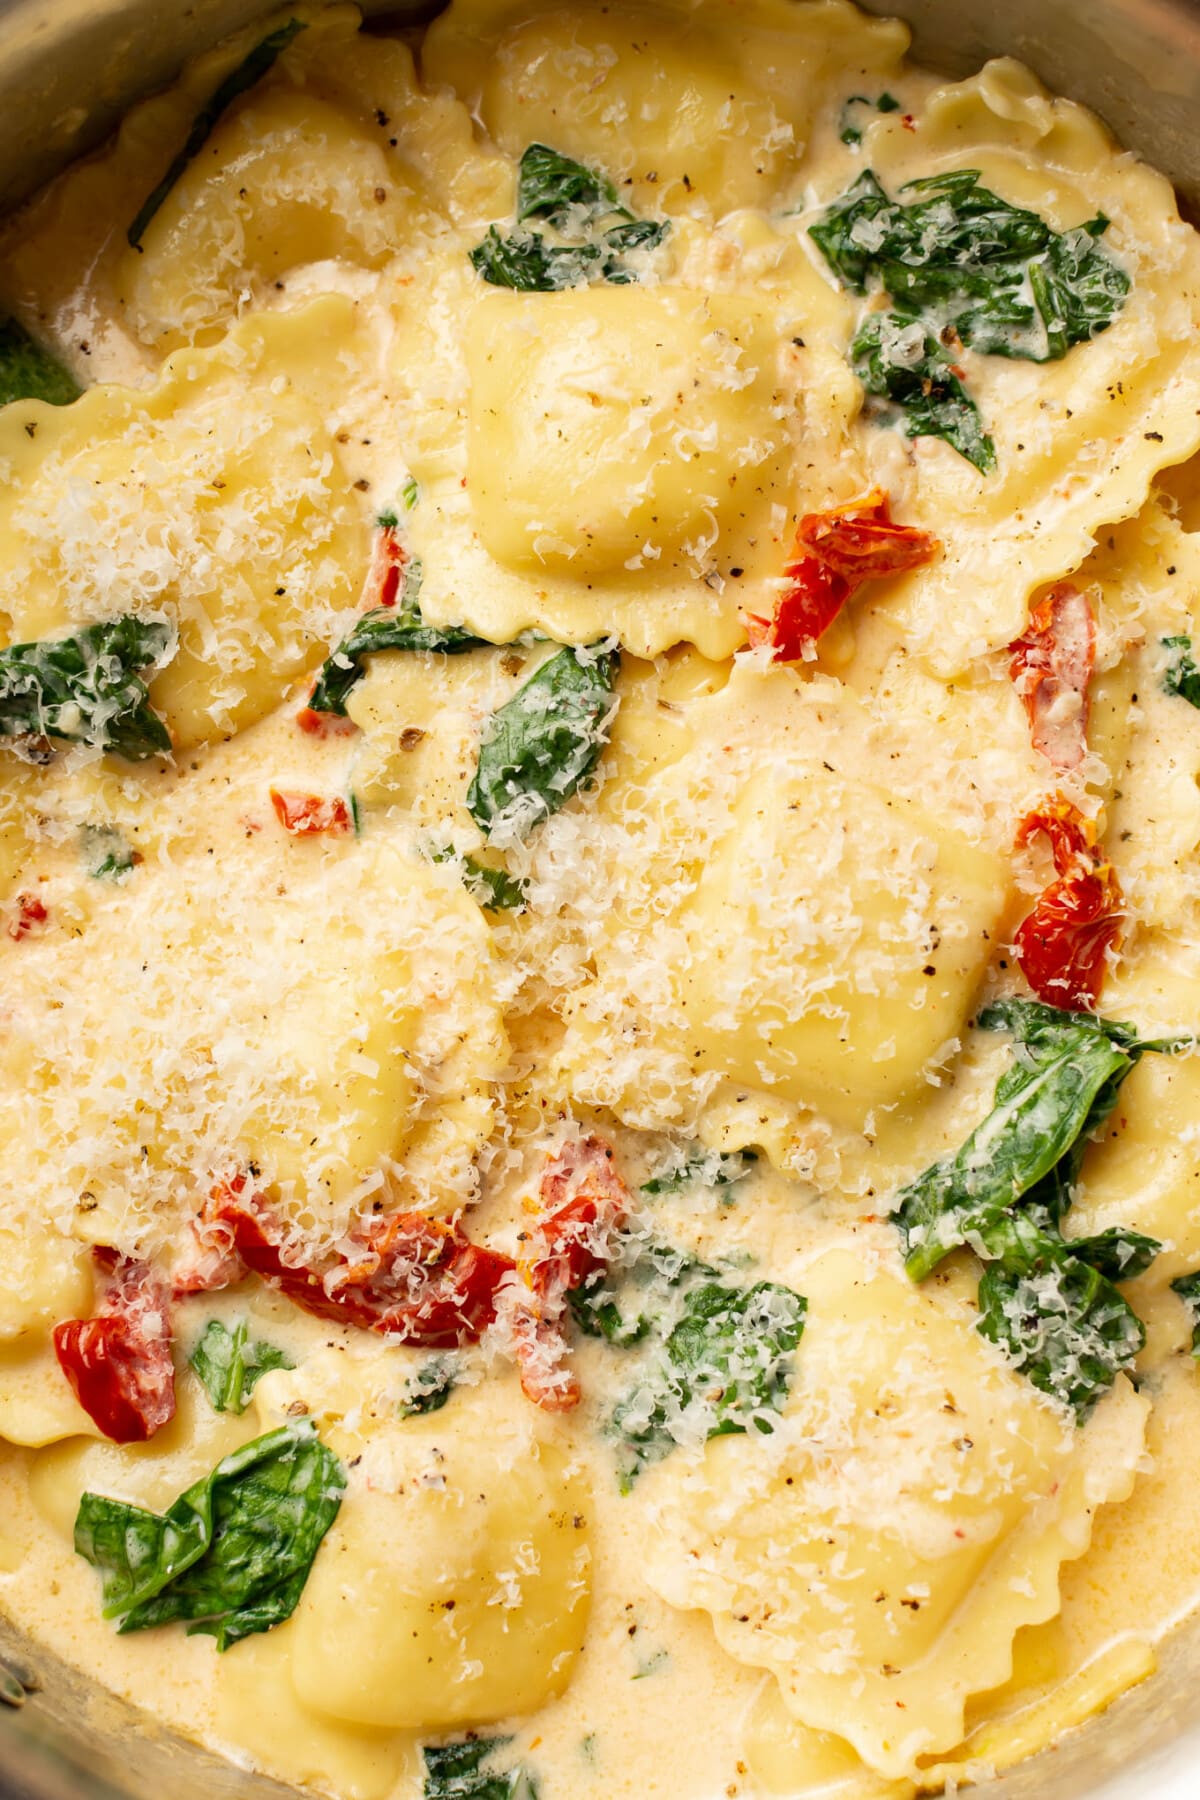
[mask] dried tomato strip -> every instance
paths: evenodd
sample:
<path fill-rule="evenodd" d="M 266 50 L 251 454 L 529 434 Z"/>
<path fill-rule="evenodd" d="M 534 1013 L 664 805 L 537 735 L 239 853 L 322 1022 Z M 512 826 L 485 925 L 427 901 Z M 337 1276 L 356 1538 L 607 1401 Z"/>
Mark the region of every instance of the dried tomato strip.
<path fill-rule="evenodd" d="M 529 1235 L 518 1265 L 518 1279 L 505 1287 L 513 1347 L 525 1396 L 545 1411 L 564 1412 L 573 1409 L 582 1397 L 577 1376 L 566 1366 L 568 1348 L 564 1330 L 568 1294 L 610 1261 L 616 1234 L 631 1205 L 629 1190 L 614 1167 L 612 1148 L 599 1137 L 590 1135 L 565 1144 L 543 1170 L 539 1189 L 538 1220 Z"/>
<path fill-rule="evenodd" d="M 1058 879 L 1045 889 L 1015 934 L 1014 947 L 1018 962 L 1032 990 L 1045 1003 L 1070 1010 L 1093 1010 L 1098 1004 L 1110 950 L 1120 945 L 1125 904 L 1116 872 L 1096 846 L 1094 826 L 1069 802 L 1059 799 L 1044 812 L 1029 814 L 1018 830 L 1017 845 L 1024 848 L 1042 834 L 1050 844 Z"/>
<path fill-rule="evenodd" d="M 353 1240 L 353 1253 L 334 1257 L 322 1270 L 286 1258 L 286 1232 L 242 1175 L 216 1186 L 205 1219 L 205 1229 L 221 1228 L 246 1267 L 313 1315 L 435 1349 L 477 1340 L 495 1319 L 497 1288 L 515 1266 L 509 1257 L 471 1243 L 457 1226 L 412 1211 L 372 1220 Z"/>
<path fill-rule="evenodd" d="M 799 555 L 783 571 L 789 582 L 770 621 L 748 614 L 745 620 L 751 644 L 770 643 L 776 662 L 793 662 L 804 657 L 858 589 L 868 581 L 890 577 L 929 563 L 940 549 L 939 540 L 930 533 L 892 521 L 885 491 L 877 488 L 845 506 L 802 516 L 797 527 L 796 542 Z"/>
<path fill-rule="evenodd" d="M 174 1416 L 176 1407 L 169 1290 L 147 1263 L 97 1252 L 97 1258 L 113 1275 L 96 1314 L 91 1319 L 63 1321 L 52 1334 L 57 1359 L 82 1408 L 104 1434 L 117 1443 L 145 1442 Z"/>
<path fill-rule="evenodd" d="M 48 910 L 43 901 L 35 894 L 25 891 L 16 895 L 16 912 L 7 925 L 8 935 L 16 941 L 20 941 L 49 920 Z"/>
<path fill-rule="evenodd" d="M 1085 756 L 1089 706 L 1088 690 L 1095 660 L 1095 618 L 1090 599 L 1070 582 L 1061 582 L 1047 593 L 1032 610 L 1026 632 L 1010 645 L 1010 676 L 1028 714 L 1034 748 L 1060 771 L 1078 768 Z"/>
<path fill-rule="evenodd" d="M 309 835 L 316 834 L 347 835 L 354 829 L 351 813 L 345 800 L 339 796 L 320 796 L 272 787 L 269 791 L 271 803 L 279 823 L 292 835 Z"/>

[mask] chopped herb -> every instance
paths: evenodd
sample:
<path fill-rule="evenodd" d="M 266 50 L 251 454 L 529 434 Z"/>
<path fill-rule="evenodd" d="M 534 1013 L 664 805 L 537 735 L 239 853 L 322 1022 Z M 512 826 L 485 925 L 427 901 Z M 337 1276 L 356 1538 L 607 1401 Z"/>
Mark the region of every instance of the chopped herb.
<path fill-rule="evenodd" d="M 261 80 L 279 56 L 305 28 L 305 21 L 292 18 L 260 41 L 220 83 L 206 104 L 198 111 L 182 148 L 172 160 L 162 178 L 145 200 L 127 231 L 130 247 L 140 249 L 145 231 L 190 162 L 202 148 L 227 108 L 238 98 Z"/>
<path fill-rule="evenodd" d="M 899 110 L 900 102 L 888 92 L 884 92 L 873 102 L 865 95 L 851 95 L 842 107 L 840 138 L 843 143 L 852 147 L 861 144 L 864 129 L 859 108 L 873 108 L 882 114 Z"/>
<path fill-rule="evenodd" d="M 399 515 L 391 509 L 385 509 L 376 515 L 375 526 L 376 530 L 395 531 L 399 525 Z"/>
<path fill-rule="evenodd" d="M 1200 1271 L 1179 1277 L 1171 1282 L 1172 1290 L 1180 1297 L 1188 1311 L 1192 1328 L 1191 1352 L 1194 1358 L 1200 1361 Z"/>
<path fill-rule="evenodd" d="M 453 1360 L 445 1356 L 431 1358 L 409 1380 L 404 1396 L 398 1407 L 399 1415 L 404 1418 L 437 1412 L 445 1406 L 457 1383 L 457 1370 Z"/>
<path fill-rule="evenodd" d="M 419 485 L 414 477 L 409 476 L 405 481 L 401 490 L 401 501 L 406 511 L 411 511 L 417 504 L 420 492 Z"/>
<path fill-rule="evenodd" d="M 0 320 L 0 407 L 20 399 L 32 398 L 54 405 L 67 405 L 79 397 L 82 391 L 66 369 L 14 319 Z"/>
<path fill-rule="evenodd" d="M 122 1634 L 185 1620 L 189 1631 L 215 1635 L 220 1652 L 250 1634 L 266 1631 L 292 1616 L 319 1546 L 339 1511 L 346 1475 L 336 1457 L 321 1443 L 311 1420 L 298 1420 L 260 1437 L 223 1459 L 209 1475 L 188 1488 L 163 1515 L 90 1492 L 83 1493 L 75 1526 L 75 1550 L 102 1573 L 105 1618 L 119 1618 Z"/>
<path fill-rule="evenodd" d="M 511 1741 L 508 1737 L 471 1738 L 456 1744 L 421 1747 L 425 1765 L 424 1800 L 538 1800 L 538 1786 L 532 1775 L 520 1765 L 506 1769 L 489 1768 L 490 1760 Z"/>
<path fill-rule="evenodd" d="M 869 393 L 901 409 L 909 436 L 940 436 L 984 472 L 995 466 L 994 450 L 951 353 L 955 345 L 969 345 L 977 352 L 1039 362 L 1055 360 L 1108 328 L 1124 306 L 1130 278 L 1097 243 L 1110 222 L 1100 214 L 1077 229 L 1058 234 L 1033 211 L 1011 205 L 980 185 L 978 170 L 961 170 L 909 183 L 901 192 L 915 197 L 906 203 L 891 199 L 872 171 L 866 170 L 809 231 L 836 276 L 852 293 L 887 293 L 894 310 L 866 315 L 852 345 L 853 364 Z"/>
<path fill-rule="evenodd" d="M 1182 634 L 1162 638 L 1161 643 L 1168 653 L 1167 665 L 1163 675 L 1162 684 L 1166 692 L 1183 698 L 1195 707 L 1200 708 L 1200 671 L 1192 655 L 1192 641 L 1190 636 Z"/>
<path fill-rule="evenodd" d="M 403 593 L 398 606 L 374 608 L 361 615 L 348 635 L 324 662 L 307 706 L 314 712 L 345 716 L 347 697 L 364 672 L 365 657 L 386 650 L 459 654 L 486 644 L 485 640 L 457 627 L 439 628 L 427 626 L 422 619 L 418 598 L 421 582 L 421 564 L 415 560 L 405 568 Z"/>
<path fill-rule="evenodd" d="M 127 615 L 85 627 L 68 637 L 15 645 L 0 651 L 0 736 L 45 737 L 92 743 L 134 761 L 170 752 L 171 741 L 163 720 L 148 704 L 148 690 L 136 672 L 165 662 L 175 638 L 168 624 Z"/>
<path fill-rule="evenodd" d="M 189 1358 L 190 1364 L 203 1384 L 215 1411 L 241 1415 L 246 1409 L 258 1380 L 269 1371 L 295 1367 L 289 1357 L 281 1350 L 263 1341 L 248 1341 L 246 1324 L 240 1320 L 231 1333 L 221 1321 L 214 1319 L 209 1321 Z"/>
<path fill-rule="evenodd" d="M 635 1681 L 644 1679 L 653 1675 L 669 1664 L 670 1660 L 669 1652 L 662 1647 L 651 1652 L 649 1656 L 641 1662 L 630 1679 Z"/>
<path fill-rule="evenodd" d="M 521 838 L 556 811 L 591 777 L 607 740 L 607 728 L 615 707 L 612 690 L 620 654 L 567 647 L 548 659 L 502 708 L 492 715 L 484 729 L 476 771 L 466 797 L 467 809 L 488 838 L 504 832 Z"/>
<path fill-rule="evenodd" d="M 135 853 L 121 832 L 112 826 L 85 825 L 81 832 L 81 848 L 88 875 L 94 879 L 119 881 L 135 867 Z"/>
<path fill-rule="evenodd" d="M 888 114 L 900 110 L 901 102 L 890 93 L 885 91 L 878 98 L 875 103 L 877 110 L 882 113 Z"/>
<path fill-rule="evenodd" d="M 806 1299 L 782 1285 L 763 1281 L 743 1289 L 708 1281 L 686 1292 L 682 1314 L 636 1384 L 615 1408 L 610 1426 L 624 1446 L 620 1469 L 622 1490 L 627 1492 L 643 1468 L 667 1454 L 676 1443 L 755 1430 L 768 1435 L 790 1389 L 793 1353 L 803 1333 Z"/>
<path fill-rule="evenodd" d="M 553 293 L 597 278 L 617 285 L 636 281 L 637 272 L 621 259 L 631 251 L 655 248 L 670 229 L 667 223 L 638 219 L 621 204 L 611 183 L 599 172 L 540 144 L 531 144 L 522 155 L 518 179 L 516 229 L 505 238 L 494 224 L 469 254 L 476 271 L 490 284 L 520 291 Z M 552 245 L 541 232 L 520 229 L 530 220 L 539 220 L 559 231 L 568 241 Z M 619 221 L 601 232 L 598 227 L 605 218 Z"/>

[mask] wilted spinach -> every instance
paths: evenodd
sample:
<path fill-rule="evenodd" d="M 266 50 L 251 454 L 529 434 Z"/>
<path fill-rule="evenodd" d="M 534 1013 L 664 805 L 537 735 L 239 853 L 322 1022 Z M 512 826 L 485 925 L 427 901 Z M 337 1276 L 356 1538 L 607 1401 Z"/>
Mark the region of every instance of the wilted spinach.
<path fill-rule="evenodd" d="M 614 710 L 612 688 L 619 661 L 619 653 L 567 647 L 552 655 L 485 725 L 475 773 L 466 796 L 467 809 L 488 838 L 503 832 L 522 838 L 557 810 L 591 777 L 607 740 L 607 726 Z"/>
<path fill-rule="evenodd" d="M 215 1411 L 240 1415 L 245 1411 L 259 1379 L 270 1370 L 289 1369 L 294 1366 L 286 1353 L 264 1341 L 249 1341 L 245 1321 L 239 1321 L 232 1332 L 218 1319 L 209 1321 L 189 1358 L 190 1364 L 203 1384 Z"/>
<path fill-rule="evenodd" d="M 424 1800 L 538 1800 L 538 1786 L 532 1775 L 520 1765 L 504 1769 L 490 1767 L 492 1760 L 511 1740 L 506 1737 L 477 1738 L 442 1746 L 423 1745 L 422 1753 L 425 1764 Z"/>
<path fill-rule="evenodd" d="M 537 142 L 526 147 L 519 166 L 515 231 L 503 237 L 495 224 L 469 255 L 474 268 L 490 284 L 521 291 L 548 292 L 574 287 L 595 278 L 615 285 L 637 281 L 636 270 L 622 259 L 631 251 L 651 249 L 661 242 L 669 228 L 667 223 L 638 219 L 620 201 L 610 181 L 599 172 Z M 551 244 L 542 232 L 520 229 L 534 219 L 557 230 L 565 241 Z M 601 231 L 604 220 L 617 221 Z"/>
<path fill-rule="evenodd" d="M 18 399 L 32 398 L 56 405 L 68 405 L 80 396 L 81 389 L 66 369 L 14 319 L 0 320 L 0 407 Z"/>
<path fill-rule="evenodd" d="M 148 704 L 148 690 L 137 672 L 165 661 L 175 635 L 166 623 L 125 616 L 84 627 L 70 636 L 10 646 L 0 652 L 0 736 L 23 736 L 92 743 L 132 761 L 170 752 L 171 740 L 163 720 Z"/>
<path fill-rule="evenodd" d="M 324 662 L 308 702 L 309 710 L 345 717 L 347 697 L 364 672 L 365 658 L 385 650 L 458 654 L 485 645 L 486 641 L 458 627 L 435 628 L 424 624 L 419 605 L 422 566 L 415 560 L 404 570 L 403 591 L 397 606 L 377 607 L 363 613 L 347 636 Z"/>

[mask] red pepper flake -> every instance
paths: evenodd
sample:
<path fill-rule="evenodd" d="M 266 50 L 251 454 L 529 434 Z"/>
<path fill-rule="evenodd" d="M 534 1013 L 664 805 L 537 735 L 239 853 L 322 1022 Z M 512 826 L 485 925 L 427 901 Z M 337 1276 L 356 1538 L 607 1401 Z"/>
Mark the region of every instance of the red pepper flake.
<path fill-rule="evenodd" d="M 16 913 L 9 921 L 7 928 L 9 936 L 18 942 L 47 922 L 49 917 L 48 911 L 42 900 L 35 893 L 21 892 L 15 897 Z"/>
<path fill-rule="evenodd" d="M 1066 771 L 1078 767 L 1085 757 L 1089 704 L 1088 691 L 1095 658 L 1095 617 L 1089 597 L 1067 581 L 1053 587 L 1031 610 L 1027 631 L 1010 645 L 1010 676 L 1028 714 L 1034 748 L 1058 770 Z"/>
<path fill-rule="evenodd" d="M 104 1434 L 117 1443 L 145 1442 L 174 1417 L 176 1406 L 168 1289 L 147 1263 L 101 1249 L 95 1252 L 97 1262 L 113 1277 L 93 1318 L 62 1322 L 52 1334 L 57 1359 L 82 1408 Z"/>
<path fill-rule="evenodd" d="M 888 578 L 928 563 L 940 550 L 940 541 L 930 533 L 892 521 L 886 492 L 877 488 L 845 506 L 802 516 L 797 527 L 796 543 L 799 554 L 783 571 L 789 581 L 771 621 L 755 615 L 743 615 L 751 645 L 766 643 L 774 648 L 773 662 L 795 662 L 810 654 L 817 640 L 838 615 L 846 602 L 868 581 Z"/>
<path fill-rule="evenodd" d="M 577 1377 L 566 1366 L 567 1346 L 564 1327 L 569 1292 L 606 1266 L 614 1253 L 615 1235 L 630 1210 L 630 1192 L 613 1165 L 613 1150 L 602 1138 L 591 1135 L 566 1143 L 548 1163 L 541 1176 L 537 1206 L 539 1216 L 518 1263 L 519 1280 L 506 1286 L 503 1297 L 524 1394 L 536 1405 L 548 1412 L 566 1412 L 577 1406 L 582 1395 Z"/>
<path fill-rule="evenodd" d="M 270 799 L 277 818 L 285 830 L 294 835 L 308 835 L 322 833 L 345 835 L 352 831 L 353 823 L 349 807 L 341 796 L 319 796 L 293 791 L 270 788 Z"/>
<path fill-rule="evenodd" d="M 1058 879 L 1045 889 L 1015 935 L 1014 949 L 1023 973 L 1038 998 L 1050 1005 L 1073 1010 L 1093 1010 L 1098 1004 L 1110 951 L 1120 945 L 1125 906 L 1117 874 L 1096 844 L 1095 826 L 1071 803 L 1059 797 L 1043 811 L 1029 814 L 1018 829 L 1017 848 L 1024 848 L 1041 835 L 1049 842 Z"/>

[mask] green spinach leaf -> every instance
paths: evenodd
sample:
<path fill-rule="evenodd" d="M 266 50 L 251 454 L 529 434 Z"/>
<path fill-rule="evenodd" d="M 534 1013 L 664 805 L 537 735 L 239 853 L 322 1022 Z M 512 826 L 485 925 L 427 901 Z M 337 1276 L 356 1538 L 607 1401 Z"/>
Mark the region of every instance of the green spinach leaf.
<path fill-rule="evenodd" d="M 1107 329 L 1121 311 L 1130 288 L 1129 277 L 1098 244 L 1109 223 L 1101 214 L 1079 228 L 1058 234 L 1033 211 L 1011 205 L 980 184 L 978 170 L 960 170 L 906 184 L 907 201 L 891 199 L 869 169 L 809 229 L 836 278 L 853 293 L 883 292 L 891 298 L 894 311 L 866 315 L 854 339 L 851 359 L 868 393 L 901 409 L 908 436 L 941 436 L 984 473 L 995 466 L 994 444 L 983 428 L 952 353 L 956 345 L 968 345 L 980 353 L 1041 362 L 1055 360 Z"/>
<path fill-rule="evenodd" d="M 361 615 L 348 635 L 324 662 L 308 702 L 309 710 L 341 716 L 346 715 L 346 700 L 363 673 L 367 656 L 386 650 L 458 654 L 486 645 L 486 641 L 458 627 L 436 628 L 424 624 L 419 605 L 422 566 L 416 560 L 405 568 L 403 594 L 397 606 L 374 608 Z"/>
<path fill-rule="evenodd" d="M 540 143 L 533 143 L 523 152 L 518 171 L 517 222 L 522 223 L 537 217 L 559 226 L 569 223 L 572 209 L 582 210 L 594 218 L 617 214 L 629 220 L 634 216 L 621 205 L 612 183 L 600 173 Z"/>
<path fill-rule="evenodd" d="M 231 1332 L 217 1319 L 208 1322 L 188 1360 L 204 1386 L 215 1411 L 240 1415 L 245 1411 L 259 1379 L 270 1370 L 289 1369 L 295 1366 L 283 1351 L 263 1341 L 249 1341 L 245 1321 L 239 1321 Z"/>
<path fill-rule="evenodd" d="M 56 405 L 67 405 L 79 397 L 82 390 L 65 368 L 14 319 L 0 320 L 0 407 L 18 399 L 32 398 Z"/>
<path fill-rule="evenodd" d="M 1194 1358 L 1200 1361 L 1200 1271 L 1176 1278 L 1171 1283 L 1171 1287 L 1184 1303 L 1189 1313 L 1192 1329 L 1191 1351 Z"/>
<path fill-rule="evenodd" d="M 131 871 L 139 859 L 125 837 L 116 827 L 104 825 L 86 825 L 81 829 L 80 842 L 84 862 L 90 878 L 118 882 Z"/>
<path fill-rule="evenodd" d="M 493 911 L 523 910 L 527 903 L 527 887 L 523 880 L 510 874 L 506 870 L 488 865 L 469 853 L 460 854 L 451 846 L 442 846 L 430 852 L 433 861 L 439 863 L 460 860 L 462 868 L 462 881 L 468 892 L 478 905 Z"/>
<path fill-rule="evenodd" d="M 1048 1237 L 1019 1214 L 996 1222 L 983 1233 L 983 1246 L 989 1261 L 979 1282 L 979 1331 L 1003 1350 L 1008 1360 L 1042 1391 L 1069 1408 L 1082 1423 L 1121 1371 L 1128 1369 L 1145 1343 L 1145 1326 L 1105 1273 L 1070 1252 L 1076 1247 Z"/>
<path fill-rule="evenodd" d="M 173 632 L 166 623 L 125 616 L 85 627 L 66 637 L 10 646 L 0 652 L 0 736 L 44 737 L 92 743 L 132 761 L 170 752 L 171 741 L 164 722 L 148 703 L 148 690 L 136 672 L 164 662 L 173 643 Z"/>
<path fill-rule="evenodd" d="M 1112 1227 L 1100 1234 L 1064 1239 L 1066 1248 L 1076 1260 L 1096 1270 L 1112 1283 L 1132 1279 L 1146 1271 L 1162 1249 L 1161 1241 L 1126 1227 Z"/>
<path fill-rule="evenodd" d="M 803 1334 L 806 1305 L 804 1297 L 779 1284 L 763 1281 L 742 1289 L 708 1281 L 688 1291 L 681 1316 L 638 1382 L 615 1408 L 610 1426 L 624 1446 L 620 1472 L 622 1489 L 627 1492 L 643 1468 L 667 1454 L 677 1442 L 747 1432 L 751 1427 L 767 1435 L 773 1430 L 771 1415 L 778 1413 L 787 1398 L 792 1374 L 792 1355 Z"/>
<path fill-rule="evenodd" d="M 501 1770 L 490 1767 L 492 1758 L 511 1741 L 508 1737 L 471 1738 L 463 1742 L 439 1746 L 425 1745 L 422 1750 L 425 1766 L 424 1800 L 537 1800 L 538 1786 L 532 1775 L 520 1765 Z"/>
<path fill-rule="evenodd" d="M 533 143 L 522 154 L 518 178 L 516 229 L 505 237 L 494 224 L 469 254 L 473 267 L 489 284 L 526 292 L 555 292 L 598 278 L 615 285 L 637 281 L 637 271 L 622 259 L 630 252 L 655 248 L 670 229 L 666 222 L 640 220 L 621 203 L 611 182 L 599 172 L 540 143 Z M 531 220 L 539 220 L 561 232 L 564 242 L 551 244 L 541 232 L 520 229 Z M 618 221 L 601 231 L 603 220 Z"/>
<path fill-rule="evenodd" d="M 851 344 L 851 366 L 875 404 L 873 412 L 886 423 L 901 423 L 908 437 L 931 436 L 944 439 L 984 474 L 996 467 L 995 443 L 983 428 L 978 408 L 963 384 L 950 355 L 921 319 L 896 312 L 868 313 Z"/>
<path fill-rule="evenodd" d="M 891 1217 L 900 1227 L 906 1250 L 906 1268 L 914 1280 L 924 1279 L 951 1250 L 985 1229 L 1048 1177 L 1090 1127 L 1097 1098 L 1131 1070 L 1134 1061 L 1085 1015 L 1062 1013 L 1054 1026 L 1047 1024 L 1021 1041 L 1013 1064 L 997 1083 L 992 1110 L 958 1151 L 939 1160 L 899 1192 Z M 980 1016 L 979 1024 L 1002 1029 L 1007 1015 L 1000 1011 Z"/>
<path fill-rule="evenodd" d="M 758 1159 L 754 1150 L 723 1153 L 697 1146 L 689 1151 L 681 1151 L 641 1186 L 641 1192 L 652 1197 L 683 1192 L 692 1188 L 732 1189 L 749 1175 Z"/>
<path fill-rule="evenodd" d="M 282 1623 L 295 1609 L 319 1545 L 338 1514 L 346 1480 L 338 1459 L 322 1444 L 311 1421 L 303 1420 L 268 1433 L 224 1458 L 208 1476 L 191 1486 L 163 1515 L 85 1491 L 75 1525 L 75 1549 L 102 1572 L 105 1618 L 121 1617 L 121 1633 L 186 1620 L 189 1631 L 213 1634 L 221 1651 L 244 1637 Z"/>
<path fill-rule="evenodd" d="M 466 797 L 467 809 L 488 838 L 502 832 L 522 838 L 557 810 L 591 777 L 607 740 L 607 727 L 615 708 L 612 690 L 620 653 L 566 647 L 550 658 L 485 725 L 475 773 Z"/>
<path fill-rule="evenodd" d="M 457 1383 L 457 1367 L 452 1358 L 443 1356 L 430 1358 L 410 1379 L 398 1409 L 401 1417 L 421 1416 L 441 1410 L 447 1402 Z"/>
<path fill-rule="evenodd" d="M 1168 653 L 1168 659 L 1162 680 L 1163 689 L 1169 694 L 1182 697 L 1195 707 L 1200 708 L 1200 671 L 1192 655 L 1192 641 L 1189 635 L 1182 634 L 1162 638 L 1161 643 Z"/>
<path fill-rule="evenodd" d="M 225 111 L 238 98 L 261 80 L 279 56 L 305 28 L 305 21 L 292 18 L 261 40 L 221 82 L 205 105 L 198 111 L 182 148 L 172 160 L 163 176 L 144 201 L 128 229 L 127 238 L 131 247 L 140 250 L 146 229 L 189 164 L 203 147 Z"/>

